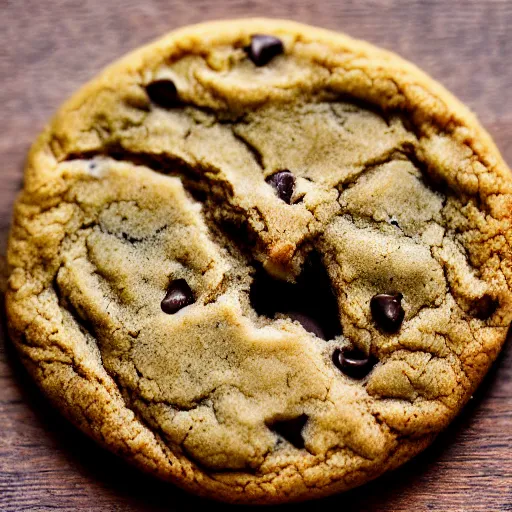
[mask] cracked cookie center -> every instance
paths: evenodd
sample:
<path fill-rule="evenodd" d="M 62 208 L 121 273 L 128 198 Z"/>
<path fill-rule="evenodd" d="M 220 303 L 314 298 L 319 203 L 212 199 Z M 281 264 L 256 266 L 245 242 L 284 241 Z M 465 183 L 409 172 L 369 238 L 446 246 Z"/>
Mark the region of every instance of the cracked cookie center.
<path fill-rule="evenodd" d="M 305 330 L 324 340 L 331 340 L 342 333 L 336 298 L 332 290 L 329 277 L 317 254 L 313 254 L 307 259 L 302 272 L 295 283 L 291 283 L 272 278 L 261 268 L 256 271 L 250 291 L 250 300 L 253 307 L 258 314 L 271 318 L 275 318 L 276 314 L 282 314 L 300 323 Z"/>

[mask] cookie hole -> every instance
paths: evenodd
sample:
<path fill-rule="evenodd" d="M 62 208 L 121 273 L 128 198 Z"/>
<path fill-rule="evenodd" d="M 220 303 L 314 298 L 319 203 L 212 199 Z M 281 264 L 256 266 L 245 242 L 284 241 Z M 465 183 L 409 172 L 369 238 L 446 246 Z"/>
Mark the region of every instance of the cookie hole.
<path fill-rule="evenodd" d="M 298 322 L 309 332 L 324 340 L 330 340 L 341 334 L 342 330 L 338 314 L 338 307 L 336 299 L 332 290 L 329 277 L 317 254 L 312 254 L 306 261 L 303 271 L 294 284 L 272 278 L 260 267 L 254 277 L 250 292 L 251 305 L 258 314 L 273 319 L 277 313 L 281 313 Z"/>
<path fill-rule="evenodd" d="M 208 194 L 206 190 L 198 188 L 189 187 L 187 191 L 192 197 L 195 201 L 202 203 L 205 203 L 208 199 Z"/>
<path fill-rule="evenodd" d="M 473 302 L 470 307 L 469 313 L 473 316 L 481 320 L 486 320 L 493 316 L 499 306 L 499 302 L 488 295 L 485 295 L 480 298 L 474 301 Z"/>
<path fill-rule="evenodd" d="M 304 449 L 304 440 L 302 434 L 302 432 L 308 420 L 308 416 L 304 414 L 300 415 L 301 416 L 286 420 L 277 420 L 267 423 L 267 427 L 298 449 Z"/>

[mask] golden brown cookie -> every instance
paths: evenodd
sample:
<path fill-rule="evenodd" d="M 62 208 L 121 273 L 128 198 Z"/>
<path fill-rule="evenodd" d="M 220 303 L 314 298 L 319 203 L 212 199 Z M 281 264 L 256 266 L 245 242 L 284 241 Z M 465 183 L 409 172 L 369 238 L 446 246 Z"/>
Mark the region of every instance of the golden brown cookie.
<path fill-rule="evenodd" d="M 17 200 L 8 254 L 11 269 L 6 305 L 12 337 L 29 371 L 54 404 L 87 434 L 138 466 L 198 494 L 232 502 L 277 503 L 323 496 L 359 485 L 400 464 L 425 448 L 461 409 L 499 352 L 511 320 L 511 175 L 495 146 L 470 112 L 438 84 L 399 57 L 343 35 L 285 21 L 258 19 L 209 23 L 179 30 L 115 63 L 66 102 L 32 148 L 26 169 L 24 189 Z"/>

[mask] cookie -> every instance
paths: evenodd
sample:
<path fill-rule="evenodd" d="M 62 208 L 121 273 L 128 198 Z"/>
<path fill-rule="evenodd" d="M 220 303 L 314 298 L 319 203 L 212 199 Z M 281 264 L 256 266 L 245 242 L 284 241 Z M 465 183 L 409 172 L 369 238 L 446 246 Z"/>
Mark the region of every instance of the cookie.
<path fill-rule="evenodd" d="M 23 190 L 17 199 L 8 250 L 10 276 L 6 298 L 10 333 L 28 370 L 56 407 L 87 434 L 139 467 L 195 493 L 234 503 L 276 503 L 320 497 L 357 486 L 399 465 L 424 449 L 463 407 L 498 354 L 511 320 L 511 176 L 496 147 L 471 113 L 437 83 L 395 55 L 340 34 L 285 21 L 259 19 L 208 23 L 177 31 L 113 64 L 63 105 L 30 151 Z"/>

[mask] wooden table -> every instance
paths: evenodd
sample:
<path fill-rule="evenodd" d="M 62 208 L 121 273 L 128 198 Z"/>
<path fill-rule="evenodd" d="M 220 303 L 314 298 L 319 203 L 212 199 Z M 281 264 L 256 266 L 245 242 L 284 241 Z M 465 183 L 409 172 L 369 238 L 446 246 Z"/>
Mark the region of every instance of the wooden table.
<path fill-rule="evenodd" d="M 512 0 L 397 0 L 127 0 L 0 0 L 0 100 L 2 125 L 0 131 L 0 251 L 4 254 L 12 202 L 21 182 L 23 163 L 30 143 L 59 104 L 79 86 L 115 58 L 173 28 L 207 19 L 261 15 L 290 18 L 342 31 L 386 47 L 416 62 L 471 106 L 494 137 L 508 162 L 512 165 L 512 144 L 507 142 L 512 133 L 512 31 Z M 89 511 L 164 511 L 193 510 L 194 505 L 209 507 L 211 503 L 193 498 L 167 484 L 153 481 L 96 446 L 53 411 L 23 370 L 3 329 L 0 344 L 0 511 L 48 510 Z M 360 489 L 315 504 L 291 505 L 290 510 L 318 507 L 347 511 L 512 511 L 512 350 L 509 346 L 504 352 L 480 389 L 457 421 L 423 454 L 400 469 Z"/>

